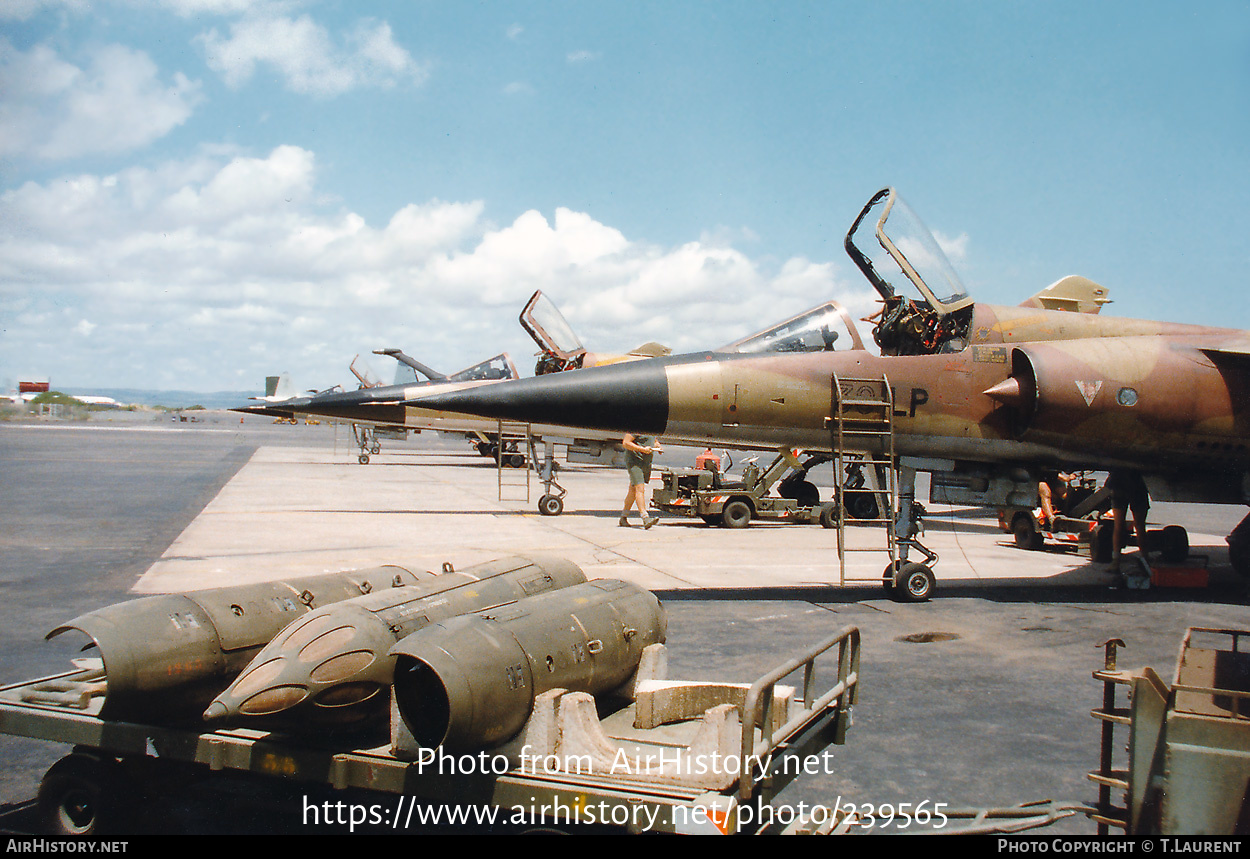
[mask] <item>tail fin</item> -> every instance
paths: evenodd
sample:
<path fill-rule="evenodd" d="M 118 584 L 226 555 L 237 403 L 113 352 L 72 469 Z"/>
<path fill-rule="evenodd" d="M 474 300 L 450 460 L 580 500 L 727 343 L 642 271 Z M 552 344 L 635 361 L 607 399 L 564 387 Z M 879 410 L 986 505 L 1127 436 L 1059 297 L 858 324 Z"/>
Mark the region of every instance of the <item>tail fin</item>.
<path fill-rule="evenodd" d="M 284 373 L 279 376 L 266 376 L 265 395 L 262 399 L 274 401 L 292 398 L 299 395 L 288 375 Z"/>

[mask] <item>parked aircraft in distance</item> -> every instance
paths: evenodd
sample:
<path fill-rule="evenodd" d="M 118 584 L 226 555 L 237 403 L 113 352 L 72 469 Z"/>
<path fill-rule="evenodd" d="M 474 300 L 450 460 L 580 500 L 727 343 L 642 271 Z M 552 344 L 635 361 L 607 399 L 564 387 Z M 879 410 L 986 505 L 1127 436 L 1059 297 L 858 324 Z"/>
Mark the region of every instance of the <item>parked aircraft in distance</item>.
<path fill-rule="evenodd" d="M 452 375 L 443 375 L 415 361 L 398 349 L 385 349 L 374 352 L 394 357 L 402 366 L 424 374 L 428 380 L 418 380 L 414 371 L 407 380 L 384 386 L 354 359 L 350 368 L 362 386 L 356 391 L 330 391 L 313 396 L 295 397 L 293 386 L 286 382 L 283 396 L 271 385 L 263 405 L 240 407 L 235 411 L 291 418 L 298 415 L 351 423 L 360 449 L 358 460 L 365 465 L 380 449 L 379 434 L 427 430 L 467 435 L 479 453 L 518 467 L 527 465 L 529 453 L 518 438 L 500 440 L 500 422 L 471 415 L 455 415 L 403 405 L 421 390 L 446 390 L 517 378 L 517 371 L 506 352 Z M 670 350 L 656 343 L 648 343 L 627 354 L 589 354 L 556 306 L 539 289 L 530 298 L 520 314 L 520 323 L 540 347 L 536 373 L 550 373 L 575 367 L 604 365 L 667 354 Z M 530 437 L 545 450 L 540 472 L 545 489 L 537 508 L 545 515 L 559 515 L 566 492 L 555 479 L 555 445 L 565 445 L 568 462 L 619 464 L 621 434 L 581 430 L 538 422 L 528 428 Z"/>

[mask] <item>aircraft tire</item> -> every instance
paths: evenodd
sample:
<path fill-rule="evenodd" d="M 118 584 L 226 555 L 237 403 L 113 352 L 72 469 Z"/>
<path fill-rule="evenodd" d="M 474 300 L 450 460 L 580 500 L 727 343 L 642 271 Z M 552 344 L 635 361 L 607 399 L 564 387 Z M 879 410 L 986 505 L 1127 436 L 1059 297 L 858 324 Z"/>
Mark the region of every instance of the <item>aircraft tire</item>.
<path fill-rule="evenodd" d="M 360 465 L 365 465 L 369 464 L 370 460 L 370 454 L 362 452 L 358 457 L 358 461 Z"/>
<path fill-rule="evenodd" d="M 733 529 L 742 529 L 749 526 L 752 516 L 752 510 L 750 504 L 742 500 L 734 500 L 724 505 L 722 513 L 722 520 L 725 527 Z"/>
<path fill-rule="evenodd" d="M 932 572 L 926 565 L 918 563 L 906 563 L 900 568 L 895 578 L 892 594 L 895 599 L 904 602 L 921 602 L 929 600 L 936 586 L 936 581 Z"/>
<path fill-rule="evenodd" d="M 563 500 L 558 496 L 549 494 L 545 494 L 540 499 L 538 503 L 538 509 L 541 515 L 548 516 L 557 516 L 561 514 L 563 510 Z"/>

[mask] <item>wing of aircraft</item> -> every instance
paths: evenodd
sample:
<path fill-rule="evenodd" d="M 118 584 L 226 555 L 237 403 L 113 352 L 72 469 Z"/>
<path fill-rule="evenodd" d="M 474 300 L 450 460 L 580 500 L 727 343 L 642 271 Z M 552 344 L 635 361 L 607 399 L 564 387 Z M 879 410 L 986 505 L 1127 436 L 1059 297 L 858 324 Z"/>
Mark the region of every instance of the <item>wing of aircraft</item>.
<path fill-rule="evenodd" d="M 891 187 L 877 193 L 857 217 L 845 241 L 846 250 L 883 300 L 871 334 L 881 354 L 865 349 L 857 334 L 848 340 L 825 338 L 821 327 L 796 326 L 720 350 L 596 367 L 422 398 L 424 406 L 514 420 L 548 421 L 601 430 L 638 432 L 691 443 L 819 450 L 879 448 L 871 437 L 852 433 L 840 442 L 834 430 L 840 403 L 849 401 L 859 379 L 889 393 L 893 447 L 901 483 L 897 531 L 903 563 L 910 547 L 918 549 L 913 479 L 917 470 L 932 472 L 933 500 L 986 505 L 1033 504 L 1040 471 L 1133 469 L 1143 473 L 1155 499 L 1248 504 L 1250 494 L 1250 332 L 1213 327 L 1107 317 L 1093 312 L 1103 298 L 1086 279 L 1063 279 L 1020 307 L 974 303 L 931 235 Z M 1235 567 L 1250 575 L 1250 520 L 1248 516 L 1228 538 Z M 1086 312 L 1046 308 L 1047 301 Z"/>

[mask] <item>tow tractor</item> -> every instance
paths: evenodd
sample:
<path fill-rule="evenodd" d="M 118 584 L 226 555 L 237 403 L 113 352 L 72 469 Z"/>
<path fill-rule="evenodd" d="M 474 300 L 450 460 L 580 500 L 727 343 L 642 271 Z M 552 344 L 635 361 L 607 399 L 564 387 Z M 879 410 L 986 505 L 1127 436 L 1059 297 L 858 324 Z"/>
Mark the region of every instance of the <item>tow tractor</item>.
<path fill-rule="evenodd" d="M 738 529 L 747 527 L 753 519 L 771 519 L 801 523 L 820 522 L 827 527 L 836 527 L 836 504 L 821 504 L 819 489 L 806 478 L 811 468 L 833 460 L 828 454 L 812 454 L 800 463 L 798 450 L 782 449 L 777 457 L 761 471 L 755 456 L 748 460 L 738 481 L 730 479 L 716 468 L 662 469 L 660 473 L 662 484 L 653 494 L 652 505 L 676 515 L 697 516 L 708 524 Z M 778 495 L 769 494 L 776 485 Z"/>

